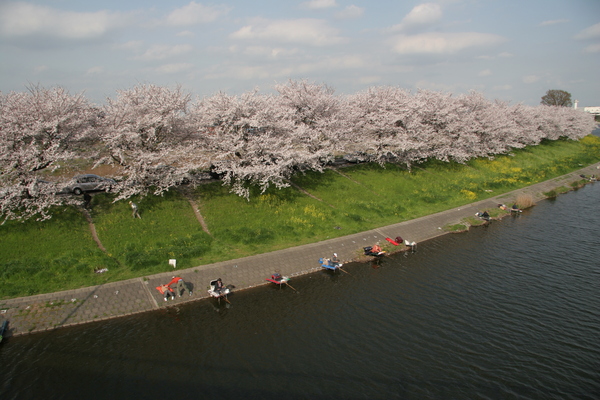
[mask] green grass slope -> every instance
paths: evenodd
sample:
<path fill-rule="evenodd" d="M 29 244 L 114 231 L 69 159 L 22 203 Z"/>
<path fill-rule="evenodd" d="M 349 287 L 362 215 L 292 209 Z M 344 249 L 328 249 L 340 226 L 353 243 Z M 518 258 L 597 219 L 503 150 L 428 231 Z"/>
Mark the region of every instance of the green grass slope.
<path fill-rule="evenodd" d="M 175 258 L 179 269 L 252 255 L 354 233 L 423 216 L 494 196 L 568 173 L 600 160 L 600 137 L 588 136 L 579 141 L 553 141 L 490 159 L 477 159 L 464 164 L 430 161 L 408 170 L 396 165 L 363 164 L 322 173 L 311 172 L 294 176 L 289 187 L 281 190 L 271 189 L 262 194 L 254 188 L 250 201 L 232 194 L 218 182 L 200 185 L 191 194 L 207 224 L 210 234 L 204 231 L 189 202 L 179 191 L 173 190 L 161 197 L 152 196 L 134 200 L 139 206 L 142 219 L 134 219 L 127 201 L 113 202 L 112 195 L 101 193 L 93 197 L 91 214 L 98 237 L 107 252 L 100 250 L 94 240 L 85 217 L 80 210 L 70 207 L 57 208 L 52 219 L 44 222 L 28 221 L 24 222 L 8 221 L 0 226 L 0 280 L 2 288 L 1 299 L 75 288 L 164 272 L 172 268 L 167 261 Z M 107 272 L 96 274 L 94 269 L 108 268 Z"/>

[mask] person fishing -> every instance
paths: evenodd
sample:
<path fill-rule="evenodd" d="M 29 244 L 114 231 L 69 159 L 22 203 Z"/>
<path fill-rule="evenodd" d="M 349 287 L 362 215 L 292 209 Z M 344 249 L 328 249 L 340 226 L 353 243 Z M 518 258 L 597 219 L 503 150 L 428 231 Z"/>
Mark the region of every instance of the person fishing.
<path fill-rule="evenodd" d="M 481 218 L 486 221 L 488 221 L 490 220 L 490 216 L 488 212 L 486 211 L 482 212 L 478 212 L 477 211 L 476 216 Z"/>
<path fill-rule="evenodd" d="M 333 253 L 333 256 L 330 261 L 331 261 L 330 265 L 334 265 L 334 266 L 339 263 L 340 263 L 340 261 L 338 257 L 337 253 Z"/>
<path fill-rule="evenodd" d="M 224 288 L 223 282 L 222 281 L 219 277 L 215 283 L 214 287 L 214 291 L 219 294 L 221 293 L 221 292 Z"/>

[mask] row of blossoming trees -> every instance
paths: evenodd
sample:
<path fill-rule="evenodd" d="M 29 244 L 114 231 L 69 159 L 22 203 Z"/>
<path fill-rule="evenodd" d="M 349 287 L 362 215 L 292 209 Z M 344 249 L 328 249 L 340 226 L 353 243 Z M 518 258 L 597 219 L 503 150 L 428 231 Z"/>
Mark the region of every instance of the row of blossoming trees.
<path fill-rule="evenodd" d="M 0 212 L 5 219 L 48 218 L 51 206 L 81 202 L 76 197 L 56 194 L 64 181 L 45 182 L 40 179 L 42 172 L 64 167 L 72 159 L 85 158 L 116 166 L 118 185 L 113 188 L 117 200 L 150 193 L 159 194 L 181 183 L 195 173 L 211 168 L 238 195 L 249 197 L 249 185 L 257 185 L 264 190 L 270 186 L 285 187 L 290 176 L 296 172 L 310 170 L 321 171 L 335 156 L 358 152 L 365 161 L 401 163 L 407 167 L 431 158 L 464 162 L 472 158 L 505 153 L 513 149 L 561 138 L 580 139 L 595 128 L 593 116 L 569 108 L 540 106 L 531 107 L 488 100 L 478 93 L 456 96 L 442 92 L 422 91 L 412 93 L 396 87 L 374 87 L 354 95 L 338 96 L 327 86 L 303 81 L 290 81 L 285 84 L 275 86 L 276 94 L 266 95 L 253 91 L 236 97 L 221 93 L 195 101 L 179 87 L 173 89 L 151 85 L 141 85 L 119 92 L 104 105 L 91 104 L 82 94 L 72 95 L 62 88 L 30 87 L 26 93 L 0 93 Z"/>

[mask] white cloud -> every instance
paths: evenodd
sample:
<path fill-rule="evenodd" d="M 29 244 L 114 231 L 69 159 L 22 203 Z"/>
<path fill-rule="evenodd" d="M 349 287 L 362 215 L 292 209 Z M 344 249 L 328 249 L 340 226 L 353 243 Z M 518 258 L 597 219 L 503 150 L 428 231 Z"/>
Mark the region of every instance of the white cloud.
<path fill-rule="evenodd" d="M 260 46 L 248 46 L 243 50 L 243 54 L 247 56 L 256 57 L 266 57 L 272 59 L 279 59 L 277 58 L 292 56 L 298 53 L 298 50 L 293 48 L 276 47 Z"/>
<path fill-rule="evenodd" d="M 402 20 L 401 23 L 391 28 L 391 31 L 395 32 L 400 31 L 408 31 L 430 26 L 440 20 L 442 16 L 442 11 L 439 4 L 431 3 L 426 3 L 415 6 Z"/>
<path fill-rule="evenodd" d="M 156 68 L 155 71 L 159 73 L 163 73 L 170 74 L 179 73 L 190 70 L 192 68 L 192 64 L 188 63 L 172 63 L 168 64 L 165 64 Z"/>
<path fill-rule="evenodd" d="M 192 1 L 187 5 L 180 8 L 176 9 L 169 14 L 166 19 L 166 24 L 173 26 L 186 26 L 212 22 L 221 16 L 229 12 L 230 8 L 223 6 L 206 6 Z"/>
<path fill-rule="evenodd" d="M 600 38 L 600 23 L 598 23 L 585 29 L 578 33 L 575 37 L 575 39 L 591 39 Z"/>
<path fill-rule="evenodd" d="M 515 56 L 512 54 L 507 52 L 503 52 L 496 55 L 488 55 L 478 56 L 475 58 L 479 59 L 492 60 L 499 58 L 509 58 Z"/>
<path fill-rule="evenodd" d="M 134 40 L 119 44 L 114 46 L 114 48 L 121 50 L 134 50 L 138 49 L 142 47 L 143 43 L 142 41 L 132 41 Z"/>
<path fill-rule="evenodd" d="M 478 73 L 478 76 L 483 77 L 487 76 L 491 76 L 492 75 L 492 71 L 490 69 L 486 69 L 481 71 Z"/>
<path fill-rule="evenodd" d="M 304 7 L 310 9 L 322 9 L 336 7 L 337 5 L 336 1 L 334 0 L 312 0 L 301 4 Z"/>
<path fill-rule="evenodd" d="M 337 57 L 325 57 L 301 62 L 287 63 L 289 62 L 277 63 L 270 63 L 267 65 L 248 64 L 244 65 L 237 62 L 230 64 L 218 66 L 210 73 L 205 77 L 212 79 L 218 79 L 234 77 L 239 80 L 271 80 L 274 78 L 282 78 L 286 79 L 292 76 L 308 76 L 318 72 L 319 74 L 326 73 L 339 73 L 345 70 L 350 70 L 355 71 L 364 68 L 372 67 L 367 59 L 359 55 L 348 55 Z"/>
<path fill-rule="evenodd" d="M 373 85 L 381 81 L 383 79 L 379 76 L 362 76 L 364 77 L 360 77 L 358 80 L 361 85 Z"/>
<path fill-rule="evenodd" d="M 507 84 L 505 85 L 501 85 L 495 86 L 494 85 L 493 90 L 506 91 L 511 90 L 512 88 L 512 86 Z"/>
<path fill-rule="evenodd" d="M 337 12 L 335 15 L 336 18 L 341 19 L 352 19 L 361 17 L 364 13 L 364 8 L 359 7 L 354 5 L 350 5 L 341 11 Z"/>
<path fill-rule="evenodd" d="M 391 43 L 393 51 L 400 54 L 453 54 L 469 48 L 484 47 L 498 44 L 506 41 L 503 37 L 492 34 L 469 32 L 463 33 L 425 33 L 411 36 L 401 35 L 392 38 Z"/>
<path fill-rule="evenodd" d="M 166 45 L 155 45 L 151 47 L 145 52 L 140 56 L 136 57 L 136 59 L 145 60 L 159 60 L 187 53 L 192 50 L 192 46 L 187 44 L 181 44 L 179 45 L 170 46 Z"/>
<path fill-rule="evenodd" d="M 47 70 L 48 68 L 48 66 L 44 65 L 40 65 L 34 68 L 34 74 L 38 74 L 42 72 Z"/>
<path fill-rule="evenodd" d="M 537 82 L 540 78 L 539 76 L 533 75 L 526 75 L 528 76 L 524 76 L 522 79 L 523 82 L 528 84 Z"/>
<path fill-rule="evenodd" d="M 457 88 L 457 84 L 446 84 L 437 82 L 433 82 L 426 80 L 419 80 L 414 85 L 417 89 L 422 90 L 432 90 L 446 92 L 453 92 Z"/>
<path fill-rule="evenodd" d="M 184 30 L 186 31 L 182 31 L 176 34 L 176 36 L 181 37 L 192 37 L 196 35 L 192 32 L 188 30 Z"/>
<path fill-rule="evenodd" d="M 576 35 L 574 39 L 583 40 L 590 40 L 594 41 L 595 40 L 600 39 L 600 23 L 591 26 L 583 30 Z M 600 53 L 600 43 L 592 43 L 594 44 L 587 45 L 584 49 L 584 53 Z"/>
<path fill-rule="evenodd" d="M 318 46 L 326 46 L 340 43 L 344 40 L 338 35 L 338 30 L 328 26 L 325 21 L 316 19 L 296 19 L 294 20 L 275 20 L 271 21 L 261 20 L 257 21 L 253 24 L 247 25 L 230 35 L 234 39 L 252 40 L 253 39 L 264 40 L 283 43 L 294 43 Z"/>
<path fill-rule="evenodd" d="M 560 19 L 558 20 L 553 20 L 543 21 L 543 22 L 538 25 L 540 26 L 545 26 L 567 23 L 571 21 L 567 19 Z"/>
<path fill-rule="evenodd" d="M 600 52 L 600 42 L 599 44 L 595 44 L 587 46 L 584 50 L 584 52 L 589 53 L 596 53 Z"/>
<path fill-rule="evenodd" d="M 261 80 L 268 79 L 274 76 L 280 76 L 262 66 L 252 66 L 236 64 L 232 66 L 225 66 L 221 65 L 214 69 L 214 72 L 211 72 L 205 75 L 205 78 L 210 79 L 232 79 L 232 78 L 240 80 Z"/>
<path fill-rule="evenodd" d="M 295 64 L 287 64 L 287 66 L 281 69 L 279 75 L 284 77 L 292 75 L 303 76 L 308 76 L 316 74 L 332 73 L 337 74 L 343 71 L 352 70 L 356 71 L 362 69 L 372 67 L 364 57 L 359 55 L 346 55 L 340 56 L 325 57 L 314 60 L 309 60 Z"/>
<path fill-rule="evenodd" d="M 86 72 L 85 74 L 88 76 L 99 75 L 104 73 L 105 71 L 104 67 L 100 66 L 94 66 L 96 67 L 89 68 Z"/>
<path fill-rule="evenodd" d="M 335 71 L 351 69 L 367 68 L 371 62 L 361 55 L 342 55 L 344 56 L 325 57 L 314 63 L 305 63 L 303 67 L 305 70 L 316 71 L 324 71 L 328 70 Z"/>
<path fill-rule="evenodd" d="M 78 40 L 96 38 L 101 37 L 116 28 L 125 26 L 131 22 L 130 17 L 124 14 L 106 11 L 88 12 L 75 12 L 58 10 L 53 8 L 26 3 L 2 3 L 0 7 L 0 35 L 8 37 L 25 37 L 29 36 L 56 37 L 64 39 Z"/>

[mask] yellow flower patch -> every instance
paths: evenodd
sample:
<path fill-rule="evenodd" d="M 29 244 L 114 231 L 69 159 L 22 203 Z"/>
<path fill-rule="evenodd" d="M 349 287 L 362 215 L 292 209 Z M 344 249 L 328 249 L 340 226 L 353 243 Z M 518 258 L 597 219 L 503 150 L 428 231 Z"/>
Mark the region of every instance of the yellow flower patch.
<path fill-rule="evenodd" d="M 471 200 L 473 200 L 477 198 L 477 194 L 469 190 L 462 189 L 460 193 L 468 199 Z"/>

